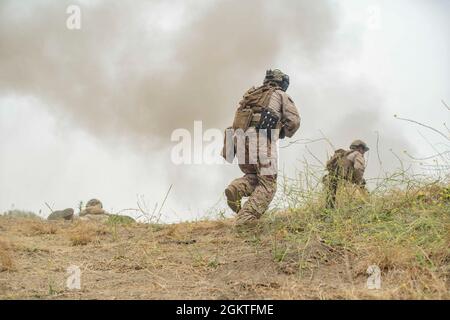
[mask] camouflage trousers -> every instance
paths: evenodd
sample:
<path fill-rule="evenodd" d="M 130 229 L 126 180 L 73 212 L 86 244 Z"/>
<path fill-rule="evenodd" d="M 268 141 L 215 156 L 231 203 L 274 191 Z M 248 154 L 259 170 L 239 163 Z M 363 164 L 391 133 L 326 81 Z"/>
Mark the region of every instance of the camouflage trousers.
<path fill-rule="evenodd" d="M 238 165 L 245 176 L 233 180 L 225 190 L 226 199 L 228 204 L 233 211 L 237 213 L 237 223 L 244 223 L 248 221 L 259 219 L 268 208 L 275 195 L 277 188 L 277 179 L 276 168 L 277 156 L 269 156 L 262 161 L 259 156 L 255 164 L 248 164 L 244 163 Z M 244 196 L 249 198 L 241 207 L 241 201 Z M 271 144 L 269 142 L 269 154 Z"/>
<path fill-rule="evenodd" d="M 335 208 L 336 202 L 337 189 L 338 187 L 339 179 L 337 176 L 333 175 L 326 175 L 323 177 L 323 181 L 326 191 L 326 208 L 332 209 Z"/>
<path fill-rule="evenodd" d="M 330 174 L 326 174 L 322 180 L 324 184 L 326 192 L 326 208 L 333 209 L 336 207 L 336 198 L 339 184 L 347 183 L 356 187 L 364 194 L 367 194 L 368 192 L 365 186 L 365 181 L 364 179 L 359 183 L 340 177 L 336 175 Z"/>

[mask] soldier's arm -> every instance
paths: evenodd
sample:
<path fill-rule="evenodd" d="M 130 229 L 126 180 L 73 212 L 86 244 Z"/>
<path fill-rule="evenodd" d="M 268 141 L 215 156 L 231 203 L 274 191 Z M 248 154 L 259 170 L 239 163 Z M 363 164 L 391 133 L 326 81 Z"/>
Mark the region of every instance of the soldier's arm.
<path fill-rule="evenodd" d="M 282 130 L 284 131 L 284 135 L 288 137 L 292 137 L 299 128 L 301 120 L 298 110 L 295 104 L 290 96 L 284 92 L 281 91 L 282 101 L 282 111 L 281 116 Z"/>
<path fill-rule="evenodd" d="M 354 169 L 355 177 L 354 176 L 356 183 L 357 183 L 362 185 L 364 181 L 364 178 L 363 178 L 365 170 L 365 163 L 364 156 L 358 152 L 355 152 L 355 156 L 353 161 L 354 165 Z"/>

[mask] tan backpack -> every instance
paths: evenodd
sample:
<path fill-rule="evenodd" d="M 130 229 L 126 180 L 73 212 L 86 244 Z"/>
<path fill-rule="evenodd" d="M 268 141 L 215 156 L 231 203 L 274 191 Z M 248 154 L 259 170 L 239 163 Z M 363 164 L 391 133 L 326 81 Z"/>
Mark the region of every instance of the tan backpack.
<path fill-rule="evenodd" d="M 245 93 L 235 114 L 233 125 L 233 130 L 241 129 L 246 131 L 250 125 L 252 121 L 254 114 L 261 114 L 264 109 L 268 107 L 271 97 L 275 90 L 280 89 L 277 87 L 265 85 L 256 88 L 253 87 Z"/>
<path fill-rule="evenodd" d="M 326 168 L 330 174 L 339 175 L 337 176 L 345 177 L 348 175 L 351 168 L 351 164 L 347 157 L 350 153 L 354 152 L 354 150 L 352 150 L 336 149 L 332 157 L 328 160 L 326 164 Z"/>

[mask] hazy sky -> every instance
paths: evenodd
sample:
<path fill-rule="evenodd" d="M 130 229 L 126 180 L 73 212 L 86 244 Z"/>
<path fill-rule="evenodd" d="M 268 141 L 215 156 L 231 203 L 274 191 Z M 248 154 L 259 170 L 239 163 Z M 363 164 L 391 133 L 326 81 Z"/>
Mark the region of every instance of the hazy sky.
<path fill-rule="evenodd" d="M 230 181 L 241 174 L 237 167 L 216 165 L 173 165 L 169 154 L 175 143 L 170 141 L 171 132 L 179 127 L 192 130 L 195 119 L 203 121 L 203 128 L 223 129 L 231 124 L 236 104 L 246 89 L 262 82 L 266 69 L 279 68 L 289 74 L 292 82 L 288 91 L 298 106 L 302 119 L 301 129 L 292 140 L 328 137 L 336 147 L 346 147 L 355 138 L 366 140 L 372 148 L 369 154 L 368 178 L 377 176 L 379 168 L 375 146 L 378 131 L 380 139 L 380 155 L 385 170 L 394 170 L 399 164 L 390 149 L 401 155 L 404 149 L 416 156 L 425 156 L 435 153 L 430 144 L 439 149 L 440 137 L 421 128 L 395 119 L 394 114 L 415 119 L 445 130 L 443 122 L 449 123 L 449 113 L 441 103 L 441 98 L 450 104 L 450 2 L 443 0 L 349 1 L 170 1 L 0 1 L 0 211 L 16 208 L 49 214 L 45 201 L 56 209 L 73 207 L 94 197 L 102 200 L 106 209 L 114 211 L 136 207 L 137 196 L 142 194 L 151 209 L 162 201 L 169 186 L 173 186 L 163 210 L 165 221 L 192 219 L 224 208 L 223 190 Z M 302 168 L 301 161 L 305 156 L 314 163 L 303 143 L 281 148 L 281 166 L 289 177 Z M 68 30 L 66 8 L 71 4 L 79 4 L 81 11 L 81 30 Z M 325 141 L 308 144 L 309 149 L 323 162 L 332 149 Z"/>

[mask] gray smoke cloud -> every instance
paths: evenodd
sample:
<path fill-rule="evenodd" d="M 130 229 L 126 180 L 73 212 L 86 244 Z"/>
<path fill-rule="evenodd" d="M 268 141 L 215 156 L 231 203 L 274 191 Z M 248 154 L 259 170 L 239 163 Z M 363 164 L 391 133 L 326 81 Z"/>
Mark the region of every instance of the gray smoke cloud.
<path fill-rule="evenodd" d="M 308 151 L 302 145 L 289 152 L 289 156 L 302 155 L 312 164 L 323 165 L 328 157 L 332 154 L 334 149 L 343 148 L 349 148 L 350 143 L 356 139 L 361 139 L 369 145 L 371 150 L 366 156 L 368 163 L 366 174 L 369 177 L 377 177 L 380 173 L 393 171 L 401 167 L 397 155 L 407 163 L 408 159 L 402 155 L 404 150 L 414 153 L 415 149 L 402 131 L 399 123 L 394 118 L 392 113 L 386 113 L 384 107 L 386 99 L 385 95 L 364 79 L 357 78 L 349 82 L 336 80 L 340 73 L 330 73 L 318 77 L 322 87 L 318 90 L 317 85 L 304 83 L 299 90 L 304 104 L 312 107 L 303 109 L 302 116 L 306 119 L 303 123 L 301 138 L 307 138 L 317 142 L 299 141 L 306 144 Z M 317 158 L 323 163 L 318 163 Z"/>
<path fill-rule="evenodd" d="M 166 141 L 173 129 L 192 126 L 193 120 L 203 120 L 207 126 L 218 127 L 224 126 L 243 91 L 253 84 L 260 83 L 266 69 L 274 66 L 283 50 L 299 49 L 310 59 L 316 59 L 333 34 L 336 23 L 331 4 L 327 1 L 288 1 L 281 6 L 268 1 L 216 1 L 205 6 L 196 14 L 191 14 L 194 4 L 188 5 L 183 17 L 182 28 L 173 34 L 164 35 L 157 25 L 149 23 L 151 12 L 158 9 L 157 2 L 135 1 L 128 3 L 121 1 L 103 1 L 88 5 L 80 4 L 82 15 L 82 30 L 68 30 L 65 25 L 67 17 L 66 8 L 77 1 L 35 1 L 31 2 L 3 1 L 0 5 L 0 67 L 2 74 L 0 81 L 0 92 L 36 96 L 63 119 L 73 121 L 100 137 L 125 136 L 157 142 Z"/>
<path fill-rule="evenodd" d="M 291 76 L 290 91 L 300 110 L 303 125 L 295 138 L 317 138 L 319 129 L 339 147 L 346 147 L 355 138 L 365 139 L 373 147 L 376 142 L 376 131 L 380 132 L 382 147 L 402 150 L 411 146 L 382 113 L 383 95 L 362 79 L 348 77 L 334 66 L 358 56 L 361 44 L 357 34 L 350 36 L 351 41 L 339 47 L 337 39 L 340 25 L 338 3 L 326 0 L 296 0 L 279 2 L 250 0 L 242 1 L 178 1 L 168 4 L 161 1 L 21 1 L 3 0 L 0 5 L 0 96 L 29 96 L 35 98 L 61 122 L 84 130 L 105 144 L 124 143 L 139 151 L 150 150 L 168 161 L 161 164 L 169 182 L 175 184 L 173 197 L 183 202 L 194 201 L 211 204 L 210 195 L 219 195 L 231 178 L 240 174 L 236 167 L 210 168 L 199 166 L 177 167 L 170 163 L 170 134 L 177 128 L 192 129 L 194 120 L 202 120 L 204 128 L 224 128 L 231 123 L 237 102 L 249 87 L 261 83 L 267 68 L 280 68 Z M 67 6 L 78 3 L 83 17 L 81 30 L 66 29 Z M 296 160 L 306 154 L 301 146 L 296 145 L 281 151 L 287 166 L 298 166 Z M 323 143 L 311 144 L 310 148 L 321 160 L 326 161 L 327 145 Z M 385 151 L 382 155 L 385 166 L 394 168 L 396 159 Z M 193 196 L 193 189 L 200 187 L 200 192 Z M 369 172 L 374 174 L 378 170 L 374 165 Z M 370 154 L 374 164 L 375 154 Z"/>

